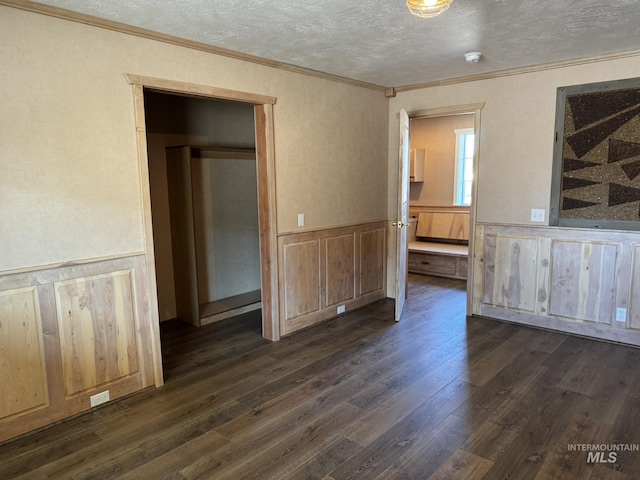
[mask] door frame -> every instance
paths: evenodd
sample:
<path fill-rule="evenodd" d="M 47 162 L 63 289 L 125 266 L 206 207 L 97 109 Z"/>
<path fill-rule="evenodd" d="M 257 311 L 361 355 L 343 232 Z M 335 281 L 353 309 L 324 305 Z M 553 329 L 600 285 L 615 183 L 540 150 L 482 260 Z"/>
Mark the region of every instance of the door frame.
<path fill-rule="evenodd" d="M 474 273 L 473 253 L 475 250 L 475 228 L 477 209 L 477 181 L 479 168 L 481 112 L 485 104 L 484 102 L 476 103 L 434 108 L 407 111 L 410 120 L 415 119 L 440 117 L 474 113 L 474 131 L 475 135 L 474 156 L 474 174 L 472 184 L 472 202 L 470 210 L 469 241 L 469 253 L 470 261 L 468 262 L 467 279 L 467 293 L 466 316 L 472 315 L 473 299 Z"/>
<path fill-rule="evenodd" d="M 279 315 L 277 244 L 275 173 L 275 156 L 273 106 L 277 98 L 268 96 L 208 86 L 131 74 L 127 74 L 126 79 L 133 88 L 136 135 L 143 220 L 147 283 L 148 287 L 147 310 L 153 334 L 152 345 L 155 385 L 160 387 L 164 382 L 159 327 L 159 317 L 157 291 L 150 188 L 144 101 L 144 88 L 164 93 L 192 96 L 217 100 L 226 100 L 252 104 L 254 108 L 258 202 L 262 304 L 262 333 L 264 338 L 274 341 L 280 340 Z"/>

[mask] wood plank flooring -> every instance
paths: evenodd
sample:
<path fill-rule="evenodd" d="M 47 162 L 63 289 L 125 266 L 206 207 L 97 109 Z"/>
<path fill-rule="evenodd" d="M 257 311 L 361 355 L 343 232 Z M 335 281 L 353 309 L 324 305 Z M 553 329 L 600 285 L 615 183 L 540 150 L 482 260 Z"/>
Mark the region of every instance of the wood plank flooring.
<path fill-rule="evenodd" d="M 408 303 L 401 323 L 393 322 L 393 302 L 385 300 L 271 344 L 260 337 L 259 311 L 199 328 L 173 323 L 163 325 L 163 348 L 166 385 L 121 399 L 53 426 L 0 445 L 0 479 L 233 479 L 306 479 L 329 480 L 368 479 L 443 479 L 628 480 L 640 478 L 640 451 L 617 451 L 613 462 L 588 460 L 588 452 L 575 449 L 594 444 L 610 448 L 636 448 L 640 443 L 640 350 L 486 319 L 465 319 L 465 282 L 411 274 Z M 596 458 L 608 460 L 610 451 Z"/>

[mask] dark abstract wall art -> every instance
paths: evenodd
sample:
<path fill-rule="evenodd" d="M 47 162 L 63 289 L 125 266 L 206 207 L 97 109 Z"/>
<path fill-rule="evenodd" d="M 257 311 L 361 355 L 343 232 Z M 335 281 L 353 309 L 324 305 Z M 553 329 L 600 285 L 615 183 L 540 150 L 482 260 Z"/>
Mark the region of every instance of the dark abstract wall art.
<path fill-rule="evenodd" d="M 557 94 L 556 119 L 550 224 L 559 226 L 640 230 L 640 78 L 565 87 L 560 87 Z"/>

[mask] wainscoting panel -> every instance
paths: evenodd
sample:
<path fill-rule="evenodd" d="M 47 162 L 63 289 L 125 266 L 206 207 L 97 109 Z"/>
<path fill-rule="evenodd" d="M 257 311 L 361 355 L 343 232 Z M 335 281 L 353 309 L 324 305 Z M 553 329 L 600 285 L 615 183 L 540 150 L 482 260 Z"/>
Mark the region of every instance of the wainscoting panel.
<path fill-rule="evenodd" d="M 47 385 L 39 303 L 35 286 L 0 292 L 0 419 L 25 412 L 46 405 L 48 401 Z"/>
<path fill-rule="evenodd" d="M 631 246 L 632 256 L 631 271 L 630 292 L 629 315 L 629 327 L 635 329 L 640 329 L 640 244 L 635 244 Z"/>
<path fill-rule="evenodd" d="M 466 212 L 428 212 L 424 211 L 419 213 L 419 217 L 416 235 L 420 237 L 450 239 L 469 240 L 470 213 Z"/>
<path fill-rule="evenodd" d="M 385 297 L 385 221 L 366 224 L 282 235 L 278 237 L 279 259 L 279 285 L 281 310 L 280 319 L 281 336 L 337 316 L 339 307 L 345 306 L 345 312 Z"/>
<path fill-rule="evenodd" d="M 482 224 L 476 228 L 475 243 L 483 247 L 474 249 L 473 314 L 537 326 L 582 335 L 640 346 L 640 250 L 640 232 L 579 229 L 556 227 L 537 227 Z"/>
<path fill-rule="evenodd" d="M 500 235 L 486 235 L 485 240 L 485 249 L 486 267 L 484 271 L 484 280 L 483 303 L 499 307 L 512 308 L 535 313 L 538 287 L 537 268 L 539 257 L 539 243 L 537 239 L 524 237 L 508 237 Z"/>
<path fill-rule="evenodd" d="M 610 324 L 614 313 L 615 284 L 618 250 L 618 245 L 578 241 L 553 240 L 552 245 L 552 253 L 550 314 L 589 321 Z"/>
<path fill-rule="evenodd" d="M 138 372 L 137 348 L 132 287 L 130 270 L 54 283 L 55 289 L 66 396 L 70 396 Z"/>
<path fill-rule="evenodd" d="M 111 400 L 154 384 L 152 327 L 148 314 L 148 292 L 144 255 L 136 255 L 0 275 L 0 442 L 7 439 L 91 408 L 90 396 L 108 391 Z"/>
<path fill-rule="evenodd" d="M 284 281 L 282 285 L 286 318 L 293 319 L 302 315 L 307 315 L 320 310 L 320 242 L 317 238 L 285 245 L 283 249 L 284 265 Z"/>
<path fill-rule="evenodd" d="M 360 283 L 359 296 L 381 291 L 384 287 L 385 271 L 385 240 L 386 232 L 384 228 L 371 229 L 373 230 L 359 232 L 360 246 L 359 267 L 360 265 L 359 273 Z"/>
<path fill-rule="evenodd" d="M 328 237 L 325 242 L 326 274 L 325 284 L 326 298 L 326 305 L 329 306 L 337 305 L 354 299 L 355 295 L 355 233 L 332 237 Z"/>

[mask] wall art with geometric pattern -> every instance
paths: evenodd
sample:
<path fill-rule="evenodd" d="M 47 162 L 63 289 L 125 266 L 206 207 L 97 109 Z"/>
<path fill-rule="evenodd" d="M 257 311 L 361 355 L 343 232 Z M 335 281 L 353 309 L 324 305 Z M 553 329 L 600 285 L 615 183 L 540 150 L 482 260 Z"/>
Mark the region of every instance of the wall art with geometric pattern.
<path fill-rule="evenodd" d="M 550 224 L 559 226 L 640 230 L 640 78 L 565 87 L 559 87 L 557 96 L 555 137 Z"/>

